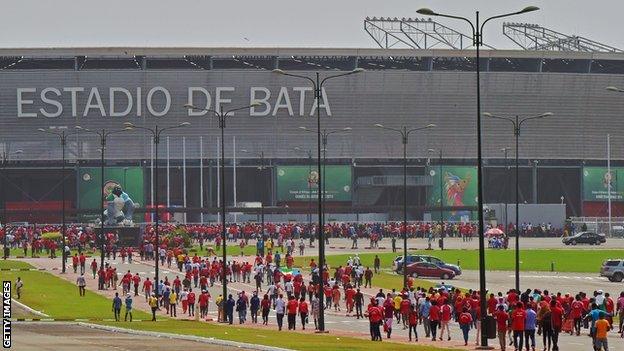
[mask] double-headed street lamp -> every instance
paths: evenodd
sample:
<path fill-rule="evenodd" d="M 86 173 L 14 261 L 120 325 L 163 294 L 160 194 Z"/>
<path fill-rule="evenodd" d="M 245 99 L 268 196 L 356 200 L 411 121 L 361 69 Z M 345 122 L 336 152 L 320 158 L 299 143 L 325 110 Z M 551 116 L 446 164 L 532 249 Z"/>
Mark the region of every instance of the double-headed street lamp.
<path fill-rule="evenodd" d="M 476 84 L 477 92 L 476 96 L 477 110 L 476 116 L 477 142 L 477 187 L 479 234 L 479 269 L 480 291 L 481 296 L 480 303 L 480 308 L 482 325 L 485 325 L 487 315 L 485 271 L 485 251 L 484 228 L 482 182 L 483 178 L 481 124 L 481 107 L 480 84 L 480 48 L 483 44 L 482 34 L 484 25 L 490 20 L 522 14 L 538 10 L 540 8 L 533 6 L 529 6 L 518 11 L 490 17 L 481 23 L 479 20 L 479 11 L 476 11 L 476 20 L 475 24 L 465 17 L 437 13 L 430 9 L 426 8 L 419 9 L 417 13 L 424 15 L 445 17 L 448 18 L 462 20 L 468 23 L 472 29 L 472 37 L 476 52 L 476 61 L 475 65 L 476 75 Z M 486 333 L 482 331 L 481 336 L 481 348 L 489 348 Z"/>
<path fill-rule="evenodd" d="M 257 101 L 247 106 L 230 109 L 225 112 L 224 111 L 198 107 L 191 104 L 185 104 L 184 107 L 190 110 L 195 110 L 213 113 L 218 119 L 221 136 L 220 144 L 221 148 L 221 201 L 222 247 L 222 289 L 223 299 L 224 303 L 228 299 L 227 290 L 227 256 L 226 241 L 227 237 L 226 230 L 226 219 L 225 180 L 225 163 L 224 134 L 226 118 L 232 113 L 236 111 L 244 110 L 261 105 Z M 226 318 L 225 313 L 222 313 L 222 322 L 226 322 Z"/>
<path fill-rule="evenodd" d="M 319 176 L 318 186 L 319 190 L 317 199 L 318 203 L 319 221 L 318 235 L 319 247 L 319 280 L 320 282 L 318 291 L 319 303 L 318 331 L 325 332 L 324 311 L 323 278 L 323 273 L 325 262 L 325 242 L 323 237 L 324 231 L 324 226 L 322 212 L 322 207 L 323 195 L 321 191 L 324 181 L 321 173 L 322 169 L 321 150 L 321 125 L 320 102 L 322 98 L 322 89 L 325 82 L 331 79 L 342 77 L 363 72 L 363 68 L 356 68 L 354 70 L 339 74 L 328 76 L 321 79 L 319 71 L 315 73 L 315 79 L 308 76 L 288 73 L 280 69 L 273 70 L 274 73 L 287 76 L 308 80 L 312 85 L 315 99 L 317 120 L 317 164 Z"/>
<path fill-rule="evenodd" d="M 521 118 L 517 115 L 514 117 L 499 116 L 486 112 L 482 115 L 491 118 L 503 120 L 512 123 L 515 137 L 515 214 L 516 229 L 515 246 L 515 288 L 518 293 L 520 292 L 520 284 L 519 267 L 520 263 L 519 254 L 519 237 L 520 233 L 519 228 L 519 138 L 522 125 L 530 120 L 548 117 L 553 115 L 553 113 L 548 112 L 538 115 Z"/>
<path fill-rule="evenodd" d="M 104 215 L 106 196 L 104 187 L 105 185 L 105 179 L 104 175 L 106 140 L 109 135 L 120 133 L 133 129 L 129 127 L 119 130 L 111 130 L 102 129 L 99 131 L 88 129 L 78 125 L 74 128 L 80 133 L 84 133 L 97 135 L 99 137 L 101 149 L 100 148 L 101 158 L 100 162 L 101 180 L 101 198 L 100 200 L 102 204 L 101 215 L 101 224 L 100 243 L 101 257 L 100 268 L 104 268 L 105 248 L 105 215 Z"/>
<path fill-rule="evenodd" d="M 313 240 L 312 229 L 312 218 L 311 199 L 312 201 L 311 190 L 312 184 L 310 180 L 311 171 L 312 165 L 312 149 L 307 149 L 302 146 L 298 146 L 293 149 L 298 152 L 303 152 L 307 154 L 308 160 L 308 177 L 307 181 L 308 185 L 308 193 L 307 197 L 308 201 L 308 214 L 307 212 L 308 222 L 307 234 L 309 237 L 311 247 Z"/>
<path fill-rule="evenodd" d="M 252 154 L 260 158 L 260 165 L 257 170 L 260 170 L 261 175 L 264 175 L 264 170 L 266 169 L 264 151 L 256 152 L 251 151 L 244 149 L 239 150 L 244 153 L 247 153 Z M 261 198 L 260 204 L 261 214 L 261 232 L 260 234 L 263 239 L 264 237 L 265 232 L 264 211 L 264 200 L 263 202 Z"/>
<path fill-rule="evenodd" d="M 52 128 L 48 129 L 38 128 L 37 130 L 40 132 L 54 135 L 58 137 L 60 141 L 62 152 L 61 179 L 61 188 L 62 208 L 61 223 L 62 245 L 62 273 L 66 273 L 66 254 L 65 250 L 66 244 L 66 203 L 65 184 L 66 148 L 66 144 L 67 136 L 77 134 L 76 131 L 67 133 L 69 132 L 66 131 L 67 127 L 62 128 Z"/>
<path fill-rule="evenodd" d="M 438 151 L 438 163 L 439 183 L 440 209 L 440 225 L 441 229 L 440 234 L 440 247 L 443 251 L 444 247 L 444 229 L 443 206 L 443 184 L 444 178 L 443 180 L 442 165 L 442 151 L 441 147 Z M 436 150 L 431 148 L 427 150 L 430 153 L 435 153 Z"/>
<path fill-rule="evenodd" d="M 7 237 L 8 233 L 8 225 L 7 202 L 7 198 L 6 193 L 9 186 L 4 186 L 2 190 L 2 194 L 3 198 L 2 200 L 3 206 L 3 222 L 2 222 L 4 230 L 3 245 L 4 252 L 2 257 L 5 259 L 9 257 L 10 250 L 8 247 Z M 12 152 L 6 152 L 2 153 L 0 157 L 0 165 L 2 169 L 2 176 L 8 180 L 8 175 L 3 171 L 6 169 L 6 165 L 9 161 L 11 155 L 15 155 L 22 154 L 23 150 L 19 149 Z"/>
<path fill-rule="evenodd" d="M 322 165 L 323 163 L 322 171 L 323 185 L 322 189 L 319 189 L 323 195 L 322 207 L 323 209 L 321 216 L 323 216 L 323 220 L 324 222 L 324 217 L 326 205 L 325 203 L 326 199 L 326 186 L 327 184 L 326 179 L 327 153 L 327 149 L 328 139 L 329 135 L 344 132 L 349 132 L 353 129 L 350 127 L 346 127 L 341 129 L 331 130 L 323 129 L 321 132 L 321 139 L 322 147 L 321 151 L 323 156 L 322 159 Z M 298 128 L 306 132 L 315 133 L 317 132 L 315 131 L 303 126 Z M 325 236 L 325 240 L 327 243 L 328 238 Z M 321 176 L 319 173 L 319 179 Z"/>
<path fill-rule="evenodd" d="M 155 273 L 154 284 L 156 284 L 156 297 L 160 297 L 160 292 L 158 288 L 159 284 L 159 257 L 158 250 L 160 249 L 159 240 L 159 218 L 160 214 L 158 184 L 158 148 L 160 141 L 161 134 L 166 131 L 187 126 L 189 126 L 190 122 L 183 122 L 177 125 L 169 127 L 161 128 L 157 125 L 153 128 L 138 126 L 130 122 L 126 122 L 125 125 L 126 129 L 131 130 L 139 129 L 150 132 L 152 136 L 155 150 L 154 157 L 154 162 L 156 175 L 154 179 L 154 195 L 156 207 L 155 211 L 155 226 L 154 224 L 155 240 L 154 256 L 155 264 Z"/>
<path fill-rule="evenodd" d="M 407 147 L 409 135 L 413 132 L 429 129 L 436 127 L 436 124 L 429 124 L 423 127 L 413 128 L 409 129 L 405 126 L 398 128 L 387 127 L 381 124 L 375 124 L 374 127 L 398 133 L 401 135 L 403 148 L 403 231 L 403 261 L 402 265 L 403 277 L 403 286 L 406 290 L 408 286 L 407 281 L 407 249 Z"/>

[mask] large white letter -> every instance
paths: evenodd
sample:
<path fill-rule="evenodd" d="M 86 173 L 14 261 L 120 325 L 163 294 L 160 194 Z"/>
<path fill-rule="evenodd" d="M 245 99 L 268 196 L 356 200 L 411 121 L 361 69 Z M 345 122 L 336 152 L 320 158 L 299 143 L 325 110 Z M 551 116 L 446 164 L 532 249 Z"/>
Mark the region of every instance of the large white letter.
<path fill-rule="evenodd" d="M 275 117 L 279 109 L 284 108 L 288 109 L 289 116 L 293 116 L 293 112 L 288 92 L 286 87 L 281 87 L 278 96 L 276 100 L 274 109 L 272 115 Z M 283 103 L 282 100 L 286 100 Z"/>
<path fill-rule="evenodd" d="M 322 88 L 322 93 L 321 91 L 323 103 L 321 105 L 320 103 L 320 108 L 325 108 L 326 113 L 328 117 L 331 117 L 331 111 L 329 105 L 329 103 L 325 89 L 326 88 Z M 310 115 L 311 117 L 316 111 L 317 103 L 316 99 L 315 99 Z"/>
<path fill-rule="evenodd" d="M 54 88 L 49 87 L 42 90 L 40 94 L 41 99 L 43 103 L 52 105 L 56 107 L 56 111 L 52 113 L 48 112 L 42 107 L 39 111 L 46 117 L 58 117 L 62 114 L 63 110 L 62 104 L 59 101 L 51 99 L 46 96 L 48 92 L 55 93 L 57 97 L 61 95 L 60 89 Z"/>
<path fill-rule="evenodd" d="M 187 103 L 194 106 L 194 92 L 200 92 L 205 96 L 206 100 L 205 110 L 200 110 L 198 111 L 189 107 L 188 111 L 188 116 L 201 116 L 205 115 L 208 111 L 205 111 L 211 108 L 211 96 L 209 92 L 205 88 L 201 87 L 188 87 L 188 98 Z"/>
<path fill-rule="evenodd" d="M 222 91 L 223 93 L 231 91 L 235 91 L 235 87 L 218 87 L 216 88 L 215 99 L 215 109 L 219 112 L 221 112 L 221 104 L 226 103 L 231 103 L 231 99 L 227 98 L 222 98 Z M 229 114 L 234 116 L 234 113 Z"/>
<path fill-rule="evenodd" d="M 92 87 L 83 113 L 83 117 L 86 117 L 88 114 L 90 109 L 95 108 L 99 109 L 102 117 L 106 117 L 106 113 L 100 96 L 98 88 L 94 87 Z M 93 103 L 93 99 L 95 99 L 97 103 L 93 104 Z"/>
<path fill-rule="evenodd" d="M 137 117 L 141 117 L 142 113 L 142 102 L 141 87 L 137 87 L 136 90 L 137 111 Z"/>
<path fill-rule="evenodd" d="M 110 87 L 109 90 L 109 115 L 113 117 L 121 117 L 125 116 L 129 114 L 133 106 L 133 100 L 131 94 L 127 89 L 120 87 Z M 127 104 L 126 109 L 120 112 L 115 112 L 115 93 L 120 92 L 126 95 L 127 99 Z"/>
<path fill-rule="evenodd" d="M 310 87 L 293 87 L 293 91 L 299 92 L 299 116 L 304 116 L 305 114 L 305 105 L 306 91 L 310 91 L 314 90 Z"/>
<path fill-rule="evenodd" d="M 62 91 L 70 92 L 71 94 L 71 103 L 72 117 L 76 117 L 77 115 L 77 92 L 83 92 L 85 88 L 79 87 L 66 87 L 62 89 L 64 90 Z"/>
<path fill-rule="evenodd" d="M 271 106 L 268 101 L 271 95 L 270 90 L 265 87 L 250 87 L 250 105 L 255 103 L 259 103 L 264 105 L 265 107 L 264 111 L 256 112 L 256 107 L 250 107 L 250 116 L 266 116 L 270 114 L 271 110 Z M 257 98 L 256 93 L 259 92 L 264 92 L 264 98 L 261 99 Z"/>
<path fill-rule="evenodd" d="M 166 115 L 170 109 L 171 99 L 170 94 L 168 90 L 162 87 L 156 86 L 158 87 L 154 87 L 148 92 L 146 100 L 147 108 L 150 113 L 151 114 L 156 117 L 160 117 Z M 165 106 L 163 110 L 159 112 L 154 110 L 152 104 L 152 98 L 154 94 L 159 91 L 162 92 L 165 98 Z"/>
<path fill-rule="evenodd" d="M 36 88 L 17 88 L 17 109 L 18 117 L 37 117 L 37 113 L 29 113 L 23 112 L 23 105 L 28 104 L 33 104 L 33 100 L 29 100 L 23 99 L 22 93 L 34 93 L 36 92 Z"/>

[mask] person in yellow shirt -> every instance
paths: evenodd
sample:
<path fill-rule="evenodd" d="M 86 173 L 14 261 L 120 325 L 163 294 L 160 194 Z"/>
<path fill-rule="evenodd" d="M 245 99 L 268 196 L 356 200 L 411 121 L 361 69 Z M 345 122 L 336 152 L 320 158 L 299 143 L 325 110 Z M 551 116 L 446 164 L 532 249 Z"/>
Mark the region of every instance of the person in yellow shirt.
<path fill-rule="evenodd" d="M 177 317 L 176 309 L 177 297 L 175 290 L 174 290 L 170 293 L 169 298 L 169 313 L 171 317 Z"/>
<path fill-rule="evenodd" d="M 594 350 L 600 350 L 604 347 L 604 351 L 609 351 L 608 347 L 608 343 L 607 334 L 611 326 L 605 318 L 604 320 L 605 314 L 604 312 L 599 312 L 599 319 L 595 323 L 595 339 Z"/>
<path fill-rule="evenodd" d="M 149 298 L 148 303 L 151 308 L 152 314 L 152 321 L 156 321 L 156 311 L 158 308 L 158 300 L 155 295 L 153 292 Z"/>
<path fill-rule="evenodd" d="M 267 250 L 267 252 L 272 252 L 273 244 L 273 243 L 272 239 L 270 239 L 265 242 L 265 246 Z"/>
<path fill-rule="evenodd" d="M 217 321 L 222 321 L 223 313 L 223 297 L 224 296 L 220 295 L 216 298 L 215 303 L 217 307 L 218 315 Z"/>
<path fill-rule="evenodd" d="M 400 306 L 403 299 L 402 298 L 401 294 L 397 294 L 394 298 L 393 300 L 394 314 L 396 319 L 397 317 L 397 321 L 400 322 Z"/>

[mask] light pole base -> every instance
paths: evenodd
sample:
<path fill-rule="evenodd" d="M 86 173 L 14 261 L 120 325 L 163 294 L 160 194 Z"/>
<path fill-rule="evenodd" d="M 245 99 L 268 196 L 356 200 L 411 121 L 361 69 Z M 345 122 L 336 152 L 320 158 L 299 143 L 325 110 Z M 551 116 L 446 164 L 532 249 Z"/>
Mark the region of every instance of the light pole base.
<path fill-rule="evenodd" d="M 314 332 L 316 333 L 314 334 L 326 334 L 330 332 L 327 330 L 320 331 L 318 330 Z"/>

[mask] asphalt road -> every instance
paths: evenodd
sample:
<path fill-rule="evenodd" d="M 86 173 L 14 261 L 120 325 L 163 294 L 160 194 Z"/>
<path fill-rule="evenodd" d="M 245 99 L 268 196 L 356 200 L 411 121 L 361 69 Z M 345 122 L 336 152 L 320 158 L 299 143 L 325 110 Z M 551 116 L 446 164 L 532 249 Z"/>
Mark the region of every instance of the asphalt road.
<path fill-rule="evenodd" d="M 82 326 L 57 323 L 27 323 L 13 322 L 12 349 L 22 351 L 37 351 L 46 350 L 55 351 L 59 350 L 68 351 L 81 351 L 85 350 L 98 351 L 134 351 L 138 350 L 167 351 L 174 349 L 188 351 L 199 351 L 210 350 L 221 351 L 246 350 L 236 347 L 227 347 L 184 340 L 152 337 L 104 331 Z"/>

